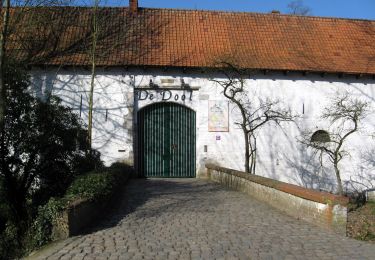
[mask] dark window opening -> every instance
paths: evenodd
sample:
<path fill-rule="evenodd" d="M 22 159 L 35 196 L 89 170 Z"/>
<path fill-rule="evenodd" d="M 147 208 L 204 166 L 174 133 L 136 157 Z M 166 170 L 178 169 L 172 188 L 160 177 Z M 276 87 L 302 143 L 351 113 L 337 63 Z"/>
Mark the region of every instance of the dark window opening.
<path fill-rule="evenodd" d="M 322 142 L 322 143 L 326 142 L 330 142 L 331 140 L 328 132 L 323 130 L 319 130 L 315 132 L 314 133 L 311 138 L 311 142 Z"/>

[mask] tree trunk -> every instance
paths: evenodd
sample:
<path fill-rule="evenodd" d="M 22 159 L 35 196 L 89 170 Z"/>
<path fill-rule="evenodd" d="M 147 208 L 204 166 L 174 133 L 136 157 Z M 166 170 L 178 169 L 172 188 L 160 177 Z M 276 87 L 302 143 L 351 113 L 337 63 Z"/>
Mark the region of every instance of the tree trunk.
<path fill-rule="evenodd" d="M 95 62 L 94 60 L 92 64 L 91 79 L 90 87 L 89 100 L 89 105 L 88 110 L 89 108 L 88 123 L 88 139 L 89 147 L 92 148 L 92 139 L 93 113 L 93 99 L 95 82 L 96 69 Z M 95 58 L 92 59 L 95 60 Z"/>
<path fill-rule="evenodd" d="M 256 172 L 256 168 L 257 152 L 257 143 L 256 138 L 257 137 L 253 136 L 254 141 L 254 145 L 253 160 L 253 166 L 251 170 L 251 171 L 254 175 Z"/>
<path fill-rule="evenodd" d="M 252 172 L 254 161 L 254 156 L 253 158 L 254 151 L 251 138 L 251 136 L 249 133 L 249 142 L 250 152 L 249 157 L 250 163 L 249 170 L 250 168 L 250 173 L 254 173 Z"/>
<path fill-rule="evenodd" d="M 95 2 L 93 17 L 93 31 L 92 42 L 91 59 L 92 63 L 91 76 L 90 90 L 89 97 L 89 105 L 88 110 L 89 108 L 88 123 L 88 141 L 90 149 L 92 148 L 92 139 L 93 117 L 93 100 L 95 83 L 96 69 L 96 51 L 98 32 L 97 10 L 98 9 L 99 1 L 97 0 Z"/>
<path fill-rule="evenodd" d="M 249 136 L 246 130 L 247 129 L 243 129 L 244 136 L 245 142 L 245 172 L 250 173 L 250 149 Z"/>
<path fill-rule="evenodd" d="M 9 16 L 10 0 L 5 0 L 1 2 L 2 7 L 0 9 L 3 13 L 3 25 L 1 30 L 0 39 L 0 131 L 3 131 L 4 127 L 4 123 L 6 108 L 6 88 L 4 80 L 5 47 L 6 42 L 7 38 L 7 34 L 9 21 Z"/>
<path fill-rule="evenodd" d="M 337 194 L 342 195 L 343 195 L 343 189 L 340 173 L 338 166 L 338 162 L 336 161 L 334 162 L 334 166 L 337 182 L 338 187 L 337 190 Z"/>
<path fill-rule="evenodd" d="M 7 34 L 9 21 L 9 16 L 10 0 L 4 0 L 6 1 L 1 0 L 1 5 L 0 12 L 2 11 L 4 16 L 3 19 L 3 27 L 1 28 L 0 39 L 0 131 L 1 135 L 0 146 L 0 151 L 1 155 L 0 162 L 0 172 L 4 173 L 5 169 L 5 135 L 5 125 L 6 103 L 6 87 L 4 78 L 5 62 L 6 49 L 5 48 L 7 38 Z"/>
<path fill-rule="evenodd" d="M 26 203 L 27 194 L 26 190 L 21 187 L 17 181 L 16 177 L 7 175 L 4 175 L 4 188 L 5 198 L 7 202 L 10 209 L 11 215 L 11 221 L 17 225 L 24 221 L 28 221 L 27 207 Z"/>

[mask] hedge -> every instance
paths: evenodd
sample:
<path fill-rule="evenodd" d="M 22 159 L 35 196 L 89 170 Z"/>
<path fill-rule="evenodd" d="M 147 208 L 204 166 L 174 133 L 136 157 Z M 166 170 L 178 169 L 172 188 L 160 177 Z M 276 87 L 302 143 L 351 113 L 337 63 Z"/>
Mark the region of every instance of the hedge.
<path fill-rule="evenodd" d="M 60 198 L 51 198 L 45 205 L 38 207 L 38 215 L 31 228 L 29 234 L 29 243 L 28 247 L 30 251 L 40 247 L 52 240 L 52 228 L 54 222 L 60 213 L 72 204 L 80 200 L 99 201 L 109 199 L 121 184 L 122 186 L 132 172 L 132 167 L 119 163 L 112 164 L 112 166 L 91 172 L 77 177 L 68 188 L 64 197 Z"/>

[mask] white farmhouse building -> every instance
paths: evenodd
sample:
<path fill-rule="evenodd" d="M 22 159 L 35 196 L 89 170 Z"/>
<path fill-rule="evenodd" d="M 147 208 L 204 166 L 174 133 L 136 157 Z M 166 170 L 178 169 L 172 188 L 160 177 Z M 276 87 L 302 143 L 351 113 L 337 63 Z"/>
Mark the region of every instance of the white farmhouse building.
<path fill-rule="evenodd" d="M 332 165 L 326 163 L 322 168 L 319 158 L 297 140 L 304 130 L 330 130 L 330 125 L 320 118 L 321 111 L 333 96 L 348 91 L 353 96 L 375 104 L 375 22 L 363 20 L 294 16 L 275 13 L 270 14 L 139 8 L 136 0 L 130 0 L 130 8 L 101 8 L 100 12 L 105 18 L 102 23 L 106 35 L 99 36 L 94 96 L 94 147 L 100 151 L 105 162 L 124 161 L 134 165 L 140 175 L 163 177 L 195 177 L 205 173 L 205 162 L 212 162 L 222 166 L 244 171 L 244 136 L 236 123 L 238 113 L 234 106 L 223 95 L 222 88 L 210 80 L 226 78 L 213 68 L 217 60 L 229 59 L 238 65 L 250 70 L 246 83 L 250 95 L 254 102 L 267 99 L 280 100 L 280 104 L 301 116 L 292 123 L 283 123 L 280 128 L 271 122 L 258 132 L 257 174 L 302 186 L 333 190 L 336 184 Z M 31 70 L 36 93 L 42 97 L 51 93 L 58 96 L 87 122 L 91 69 L 89 46 L 84 38 L 90 28 L 91 8 L 65 7 L 55 9 L 51 23 L 59 25 L 59 38 L 51 39 L 48 47 L 52 49 L 41 54 L 42 59 L 35 59 Z M 360 131 L 350 137 L 344 148 L 351 154 L 340 165 L 345 188 L 351 189 L 353 184 L 362 188 L 375 186 L 375 160 L 373 156 L 375 149 L 375 114 L 371 113 L 362 123 Z"/>

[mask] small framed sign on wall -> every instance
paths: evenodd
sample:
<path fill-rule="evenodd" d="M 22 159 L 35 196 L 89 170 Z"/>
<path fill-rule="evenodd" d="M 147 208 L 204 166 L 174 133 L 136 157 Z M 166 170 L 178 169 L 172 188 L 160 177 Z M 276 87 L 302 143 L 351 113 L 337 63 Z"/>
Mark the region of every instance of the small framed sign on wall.
<path fill-rule="evenodd" d="M 208 131 L 211 132 L 228 132 L 229 130 L 229 105 L 227 101 L 212 101 L 212 100 L 208 102 Z"/>

